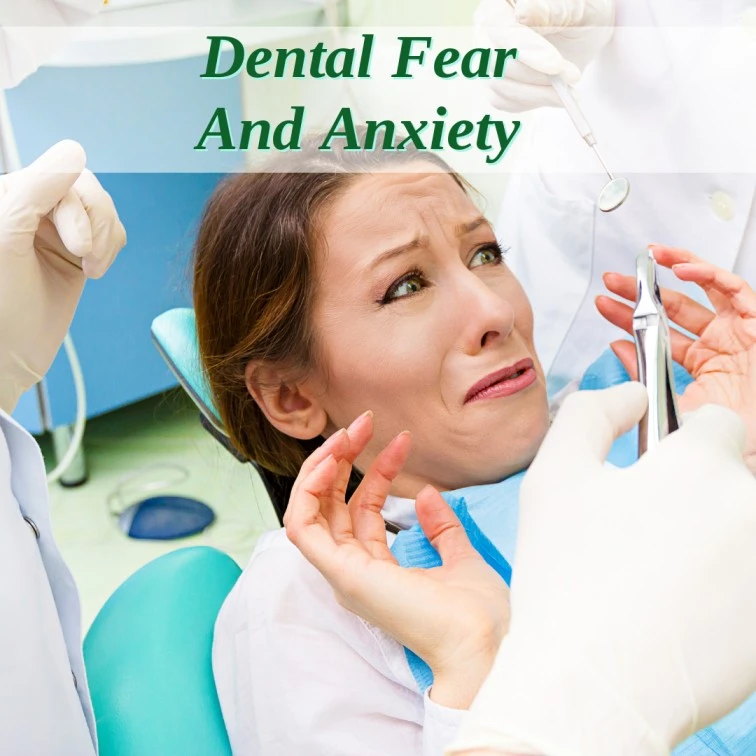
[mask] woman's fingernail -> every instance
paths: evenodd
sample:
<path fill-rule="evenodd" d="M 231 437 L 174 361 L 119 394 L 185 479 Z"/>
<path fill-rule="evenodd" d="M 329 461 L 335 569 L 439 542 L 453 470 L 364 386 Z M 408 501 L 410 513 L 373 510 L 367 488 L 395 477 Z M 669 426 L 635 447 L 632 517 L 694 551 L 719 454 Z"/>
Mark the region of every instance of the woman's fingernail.
<path fill-rule="evenodd" d="M 333 454 L 328 454 L 326 457 L 317 464 L 313 471 L 314 472 L 325 466 L 329 461 L 330 460 L 335 459 Z"/>
<path fill-rule="evenodd" d="M 350 424 L 349 429 L 350 430 L 355 427 L 362 422 L 367 418 L 373 416 L 373 410 L 367 410 L 360 415 Z"/>
<path fill-rule="evenodd" d="M 345 428 L 341 428 L 330 436 L 327 441 L 328 445 L 333 445 L 340 442 L 348 434 Z"/>
<path fill-rule="evenodd" d="M 427 484 L 418 492 L 417 497 L 422 495 L 427 496 L 431 495 L 438 490 L 431 484 Z"/>
<path fill-rule="evenodd" d="M 411 435 L 409 431 L 405 430 L 397 434 L 390 440 L 385 448 L 392 447 L 398 443 L 402 436 L 407 436 L 411 438 Z"/>

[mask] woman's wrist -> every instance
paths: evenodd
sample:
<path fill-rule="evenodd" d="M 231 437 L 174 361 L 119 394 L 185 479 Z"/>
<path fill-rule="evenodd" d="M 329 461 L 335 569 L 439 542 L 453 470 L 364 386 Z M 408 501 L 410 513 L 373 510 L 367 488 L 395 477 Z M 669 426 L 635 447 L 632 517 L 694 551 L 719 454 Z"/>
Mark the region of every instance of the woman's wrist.
<path fill-rule="evenodd" d="M 498 646 L 471 656 L 462 656 L 458 659 L 451 659 L 442 665 L 432 666 L 434 681 L 429 693 L 430 699 L 442 706 L 455 709 L 468 709 L 490 671 L 496 655 Z"/>
<path fill-rule="evenodd" d="M 473 618 L 465 633 L 461 627 L 457 640 L 449 639 L 443 651 L 439 647 L 436 659 L 426 659 L 433 673 L 434 682 L 428 696 L 436 703 L 449 708 L 468 709 L 483 683 L 490 672 L 502 641 L 508 630 L 508 621 L 504 623 L 478 618 Z"/>

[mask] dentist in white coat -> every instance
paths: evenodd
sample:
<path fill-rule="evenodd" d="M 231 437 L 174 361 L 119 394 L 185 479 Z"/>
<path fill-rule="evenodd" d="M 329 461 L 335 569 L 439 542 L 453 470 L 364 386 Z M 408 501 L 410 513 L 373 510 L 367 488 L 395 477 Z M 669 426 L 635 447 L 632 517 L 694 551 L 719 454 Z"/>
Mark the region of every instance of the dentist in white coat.
<path fill-rule="evenodd" d="M 85 170 L 86 155 L 79 144 L 66 140 L 54 146 L 28 168 L 0 177 L 0 559 L 0 749 L 4 753 L 55 756 L 88 756 L 97 752 L 96 732 L 82 655 L 80 607 L 75 583 L 56 546 L 52 535 L 44 461 L 35 440 L 10 417 L 22 393 L 41 379 L 50 366 L 69 327 L 87 278 L 103 276 L 127 238 L 111 199 L 90 171 Z M 33 0 L 23 3 L 0 0 L 0 91 L 16 85 L 68 38 L 71 25 L 81 23 L 102 7 L 102 0 Z"/>
<path fill-rule="evenodd" d="M 481 0 L 474 17 L 479 37 L 492 45 L 518 46 L 518 61 L 502 80 L 490 81 L 490 104 L 511 113 L 530 111 L 522 137 L 530 145 L 511 178 L 497 220 L 497 234 L 509 251 L 508 262 L 528 293 L 535 312 L 535 340 L 553 392 L 581 375 L 618 331 L 596 315 L 596 296 L 607 293 L 601 278 L 607 270 L 633 274 L 635 254 L 653 242 L 691 250 L 756 285 L 756 156 L 751 137 L 756 127 L 756 1 L 745 0 L 517 0 L 514 10 L 507 0 Z M 607 178 L 594 154 L 579 137 L 546 75 L 559 74 L 573 87 L 610 169 L 630 179 L 631 193 L 624 205 L 608 215 L 597 210 L 597 196 Z M 661 284 L 681 286 L 664 270 Z M 696 298 L 695 287 L 686 292 Z"/>
<path fill-rule="evenodd" d="M 3 753 L 87 756 L 97 751 L 97 737 L 82 653 L 79 599 L 74 582 L 52 536 L 44 461 L 35 440 L 10 417 L 22 393 L 39 381 L 50 367 L 70 325 L 87 278 L 99 278 L 126 242 L 126 234 L 110 197 L 85 167 L 86 157 L 79 143 L 67 141 L 58 143 L 26 169 L 0 177 L 0 554 L 2 558 L 0 589 L 0 742 Z M 23 3 L 0 0 L 0 92 L 16 85 L 68 39 L 71 25 L 83 23 L 103 6 L 102 0 L 33 0 Z"/>
<path fill-rule="evenodd" d="M 22 393 L 42 378 L 50 366 L 69 327 L 87 278 L 101 277 L 127 239 L 111 199 L 85 165 L 85 153 L 79 144 L 64 140 L 27 168 L 0 178 L 0 560 L 0 740 L 2 753 L 76 756 L 96 753 L 96 733 L 82 656 L 80 610 L 76 586 L 53 540 L 44 463 L 37 442 L 10 417 Z"/>

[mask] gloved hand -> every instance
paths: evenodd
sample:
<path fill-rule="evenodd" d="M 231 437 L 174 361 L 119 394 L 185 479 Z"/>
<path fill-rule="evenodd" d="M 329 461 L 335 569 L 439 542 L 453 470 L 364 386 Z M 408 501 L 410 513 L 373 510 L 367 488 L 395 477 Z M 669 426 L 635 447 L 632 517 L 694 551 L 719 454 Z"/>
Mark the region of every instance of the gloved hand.
<path fill-rule="evenodd" d="M 86 279 L 102 277 L 126 241 L 125 231 L 111 199 L 91 172 L 85 170 L 86 155 L 78 143 L 68 140 L 55 145 L 25 169 L 0 177 L 0 408 L 10 413 L 23 392 L 41 379 L 49 368 L 70 325 Z"/>
<path fill-rule="evenodd" d="M 507 753 L 563 756 L 661 756 L 696 731 L 721 718 L 749 696 L 756 687 L 756 482 L 741 458 L 745 434 L 741 419 L 729 409 L 708 405 L 685 417 L 683 426 L 629 469 L 606 468 L 603 463 L 612 441 L 638 421 L 647 403 L 641 384 L 626 384 L 600 392 L 580 392 L 567 399 L 523 483 L 515 568 L 511 590 L 511 629 L 502 642 L 492 671 L 473 703 L 450 754 L 483 747 Z"/>
<path fill-rule="evenodd" d="M 493 106 L 509 112 L 519 112 L 543 106 L 563 106 L 549 79 L 549 75 L 560 75 L 568 85 L 576 85 L 585 67 L 612 37 L 615 13 L 615 0 L 518 0 L 514 9 L 507 0 L 482 0 L 474 15 L 475 34 L 479 44 L 486 47 L 518 48 L 517 60 L 508 60 L 504 78 L 489 80 L 490 101 Z"/>

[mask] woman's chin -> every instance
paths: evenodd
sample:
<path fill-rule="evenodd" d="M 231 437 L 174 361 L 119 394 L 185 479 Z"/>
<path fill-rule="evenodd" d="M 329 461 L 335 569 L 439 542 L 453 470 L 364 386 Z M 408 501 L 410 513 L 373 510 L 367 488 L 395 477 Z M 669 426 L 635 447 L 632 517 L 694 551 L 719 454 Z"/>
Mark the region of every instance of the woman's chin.
<path fill-rule="evenodd" d="M 498 481 L 511 476 L 528 468 L 535 458 L 549 428 L 549 420 L 548 411 L 542 416 L 534 417 L 527 427 L 512 432 L 501 444 L 502 453 L 500 457 L 491 462 L 492 471 L 486 475 L 489 483 Z"/>
<path fill-rule="evenodd" d="M 455 485 L 448 486 L 449 489 L 465 488 L 477 485 L 485 485 L 497 483 L 527 469 L 534 459 L 539 449 L 548 426 L 545 426 L 543 433 L 536 433 L 529 437 L 519 436 L 516 445 L 510 444 L 503 454 L 495 457 L 491 456 L 487 459 L 479 455 L 470 461 L 465 470 L 460 472 Z"/>
<path fill-rule="evenodd" d="M 509 416 L 505 421 L 494 416 L 489 417 L 489 423 L 477 423 L 474 433 L 467 434 L 462 441 L 450 442 L 440 448 L 432 443 L 438 439 L 426 436 L 426 443 L 421 445 L 425 451 L 418 467 L 412 464 L 413 460 L 397 478 L 392 489 L 392 494 L 407 497 L 414 497 L 423 486 L 430 484 L 442 491 L 455 490 L 472 486 L 493 484 L 527 469 L 534 459 L 548 430 L 550 421 L 548 406 L 544 401 L 528 408 L 516 417 Z"/>
<path fill-rule="evenodd" d="M 513 459 L 508 460 L 506 465 L 499 466 L 489 477 L 488 483 L 495 483 L 517 474 L 527 469 L 534 459 L 537 452 L 537 447 L 533 450 L 524 452 Z"/>

